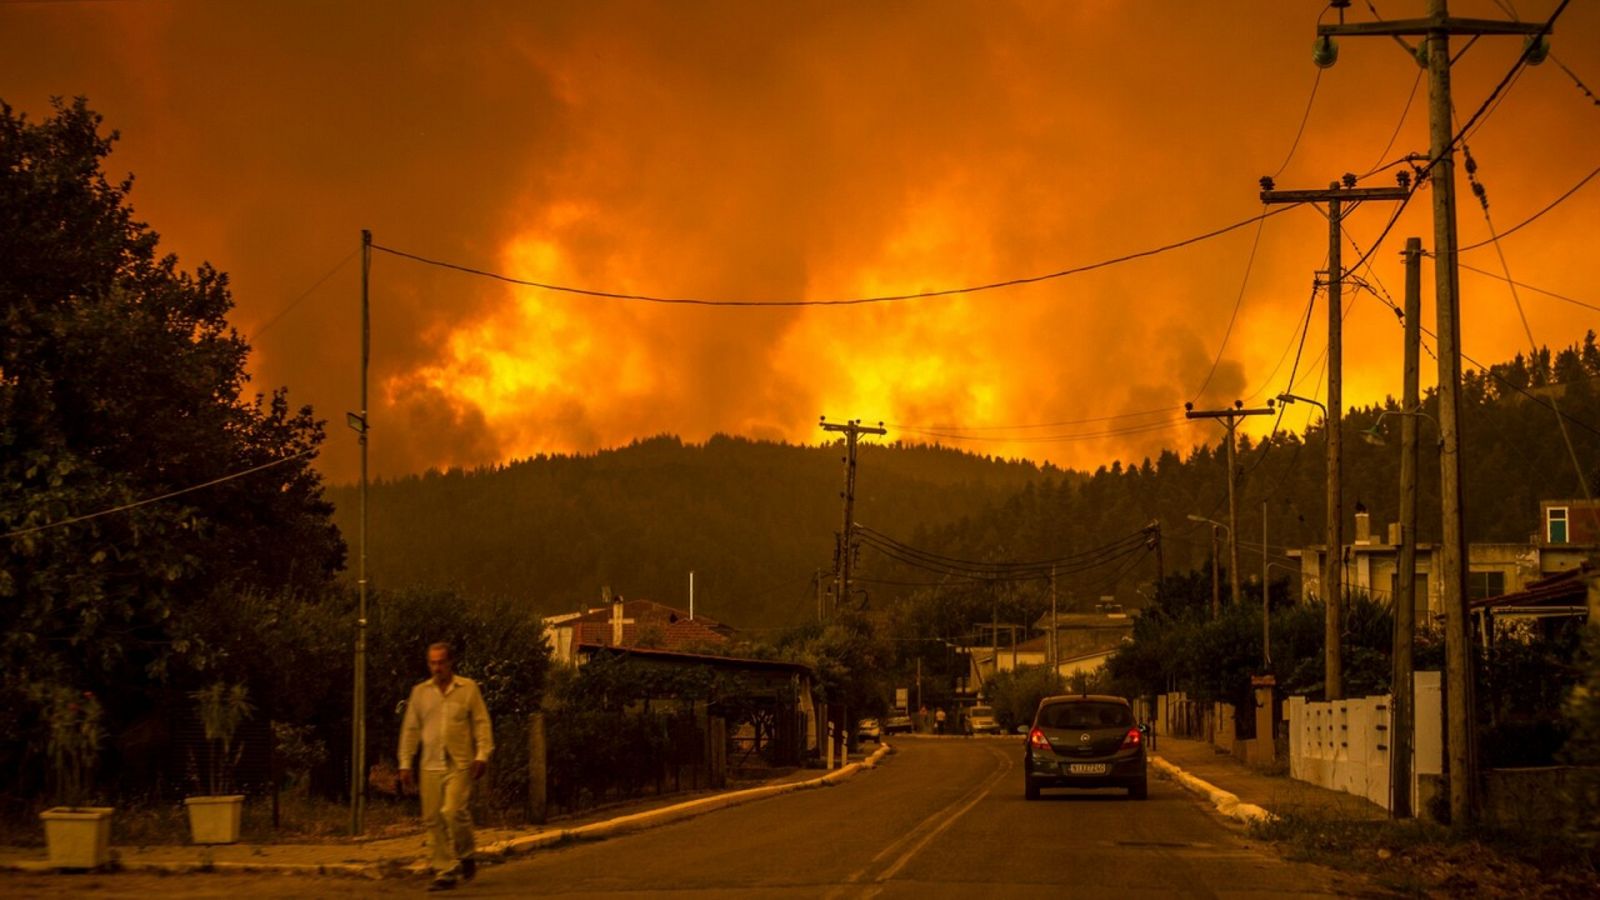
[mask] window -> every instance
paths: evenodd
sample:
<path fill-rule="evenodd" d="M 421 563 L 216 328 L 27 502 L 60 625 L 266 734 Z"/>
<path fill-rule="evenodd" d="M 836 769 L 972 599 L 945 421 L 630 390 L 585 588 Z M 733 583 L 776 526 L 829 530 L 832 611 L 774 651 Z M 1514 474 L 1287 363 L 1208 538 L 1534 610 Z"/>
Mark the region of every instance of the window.
<path fill-rule="evenodd" d="M 1547 543 L 1554 544 L 1568 543 L 1568 507 L 1549 507 L 1547 511 Z"/>
<path fill-rule="evenodd" d="M 1500 596 L 1506 593 L 1505 588 L 1505 573 L 1501 571 L 1474 571 L 1468 573 L 1468 590 L 1469 600 L 1478 600 Z"/>
<path fill-rule="evenodd" d="M 1128 727 L 1132 725 L 1131 709 L 1125 704 L 1115 704 L 1092 701 L 1068 701 L 1041 708 L 1039 712 L 1039 726 L 1060 729 L 1086 729 L 1108 727 Z"/>

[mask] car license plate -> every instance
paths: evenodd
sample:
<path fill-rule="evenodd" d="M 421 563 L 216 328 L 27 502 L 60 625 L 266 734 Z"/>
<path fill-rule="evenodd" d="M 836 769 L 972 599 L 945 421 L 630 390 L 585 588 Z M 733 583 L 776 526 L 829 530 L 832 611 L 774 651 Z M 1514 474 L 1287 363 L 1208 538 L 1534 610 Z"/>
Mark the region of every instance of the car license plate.
<path fill-rule="evenodd" d="M 1107 769 L 1106 764 L 1071 763 L 1067 766 L 1068 774 L 1075 775 L 1102 775 L 1106 773 Z"/>

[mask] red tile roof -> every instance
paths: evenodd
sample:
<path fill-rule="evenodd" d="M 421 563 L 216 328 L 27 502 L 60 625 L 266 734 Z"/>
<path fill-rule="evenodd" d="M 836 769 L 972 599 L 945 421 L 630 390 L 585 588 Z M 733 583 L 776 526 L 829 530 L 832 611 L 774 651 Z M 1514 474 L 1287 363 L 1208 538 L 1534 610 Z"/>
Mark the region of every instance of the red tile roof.
<path fill-rule="evenodd" d="M 735 629 L 703 616 L 690 619 L 687 612 L 648 600 L 632 600 L 622 602 L 622 633 L 620 642 L 613 642 L 615 610 L 611 606 L 591 608 L 574 618 L 553 624 L 557 628 L 573 628 L 576 644 L 634 647 L 642 640 L 647 640 L 663 649 L 674 650 L 699 646 L 727 644 L 731 639 Z"/>

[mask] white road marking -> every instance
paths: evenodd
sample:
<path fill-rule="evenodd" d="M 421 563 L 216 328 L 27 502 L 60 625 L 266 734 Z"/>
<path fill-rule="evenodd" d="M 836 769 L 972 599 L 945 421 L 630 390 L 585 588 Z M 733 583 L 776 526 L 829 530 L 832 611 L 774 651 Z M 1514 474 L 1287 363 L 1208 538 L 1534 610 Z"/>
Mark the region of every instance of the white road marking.
<path fill-rule="evenodd" d="M 870 880 L 879 886 L 893 877 L 929 844 L 985 798 L 992 790 L 1012 769 L 1013 762 L 1010 756 L 988 746 L 988 751 L 1000 761 L 1000 767 L 973 789 L 920 822 L 904 836 L 888 845 L 873 857 L 869 865 L 854 873 L 847 879 L 846 884 L 855 884 L 864 879 L 873 867 L 892 854 L 905 848 L 887 867 Z M 824 895 L 830 898 L 843 895 L 843 885 Z M 878 887 L 861 896 L 874 897 L 882 888 Z"/>

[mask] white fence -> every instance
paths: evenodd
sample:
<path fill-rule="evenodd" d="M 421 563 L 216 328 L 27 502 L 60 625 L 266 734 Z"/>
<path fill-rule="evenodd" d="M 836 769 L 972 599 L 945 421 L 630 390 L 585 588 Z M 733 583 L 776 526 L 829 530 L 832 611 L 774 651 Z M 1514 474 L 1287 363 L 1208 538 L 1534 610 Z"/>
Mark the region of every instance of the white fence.
<path fill-rule="evenodd" d="M 1289 735 L 1290 773 L 1295 779 L 1361 796 L 1386 808 L 1390 808 L 1390 768 L 1392 752 L 1392 700 L 1388 695 L 1326 702 L 1309 702 L 1301 696 L 1288 697 L 1283 708 Z M 1415 720 L 1411 793 L 1413 810 L 1420 804 L 1416 776 L 1437 775 L 1441 772 L 1442 754 L 1440 672 L 1418 672 L 1414 674 Z"/>

